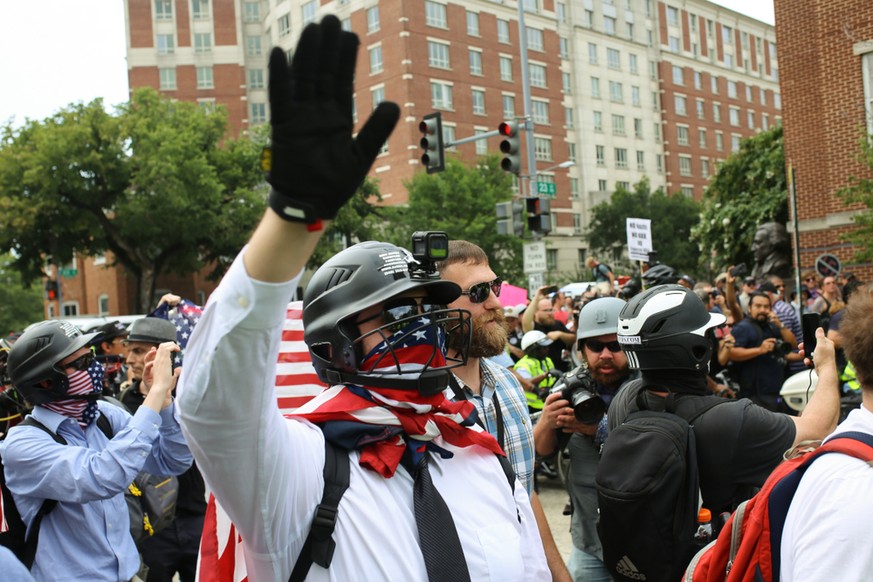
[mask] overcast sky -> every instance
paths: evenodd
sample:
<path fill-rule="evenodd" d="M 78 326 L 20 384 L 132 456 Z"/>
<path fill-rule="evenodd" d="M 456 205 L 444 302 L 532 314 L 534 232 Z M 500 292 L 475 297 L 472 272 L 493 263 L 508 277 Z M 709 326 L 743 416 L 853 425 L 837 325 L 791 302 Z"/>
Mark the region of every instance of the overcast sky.
<path fill-rule="evenodd" d="M 88 102 L 100 96 L 108 106 L 126 101 L 128 97 L 123 1 L 118 0 L 10 0 L 1 2 L 0 11 L 0 125 L 10 121 L 19 126 L 25 118 L 43 119 L 72 102 Z M 773 0 L 715 0 L 716 3 L 771 24 L 774 23 Z"/>

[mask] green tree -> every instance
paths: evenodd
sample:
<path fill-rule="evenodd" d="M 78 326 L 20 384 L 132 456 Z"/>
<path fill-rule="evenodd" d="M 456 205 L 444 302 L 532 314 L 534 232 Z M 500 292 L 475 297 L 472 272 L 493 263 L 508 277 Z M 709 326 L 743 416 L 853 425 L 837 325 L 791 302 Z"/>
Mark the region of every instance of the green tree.
<path fill-rule="evenodd" d="M 467 166 L 452 157 L 447 157 L 445 171 L 434 174 L 418 173 L 405 184 L 409 197 L 408 207 L 384 207 L 381 212 L 385 219 L 383 223 L 383 236 L 385 240 L 409 249 L 411 234 L 416 231 L 429 230 L 446 231 L 451 239 L 464 239 L 479 245 L 488 256 L 491 268 L 505 280 L 514 284 L 526 286 L 522 262 L 522 241 L 519 237 L 498 234 L 496 226 L 496 203 L 511 200 L 513 195 L 511 176 L 499 168 L 499 156 L 488 156 L 479 159 L 475 166 Z"/>
<path fill-rule="evenodd" d="M 223 109 L 211 110 L 192 103 L 169 100 L 151 89 L 140 89 L 112 115 L 105 111 L 101 100 L 69 106 L 44 121 L 30 121 L 21 128 L 3 127 L 0 140 L 0 247 L 16 252 L 12 265 L 27 283 L 41 277 L 45 255 L 51 254 L 56 263 L 63 264 L 76 252 L 93 255 L 109 251 L 136 281 L 136 311 L 143 311 L 151 304 L 158 276 L 164 273 L 187 273 L 211 264 L 217 277 L 247 238 L 264 209 L 263 177 L 258 168 L 259 145 L 256 140 L 226 138 L 226 114 Z"/>
<path fill-rule="evenodd" d="M 39 285 L 26 286 L 22 281 L 20 274 L 9 267 L 13 260 L 12 255 L 8 254 L 0 255 L 0 338 L 11 332 L 23 330 L 27 325 L 43 319 L 43 311 L 42 292 Z"/>
<path fill-rule="evenodd" d="M 873 257 L 873 179 L 870 173 L 866 176 L 850 176 L 848 185 L 836 193 L 847 205 L 854 204 L 860 204 L 866 207 L 866 210 L 855 213 L 852 219 L 856 228 L 843 235 L 844 239 L 856 245 L 854 260 L 861 262 L 869 262 Z M 858 160 L 870 170 L 873 171 L 873 137 L 865 132 L 860 142 L 861 148 Z"/>
<path fill-rule="evenodd" d="M 699 205 L 693 200 L 682 195 L 668 195 L 661 189 L 652 192 L 649 180 L 645 177 L 629 191 L 621 187 L 613 193 L 611 200 L 597 205 L 591 211 L 591 221 L 585 236 L 592 250 L 604 256 L 611 256 L 614 248 L 625 247 L 627 242 L 626 218 L 642 218 L 651 220 L 653 249 L 657 251 L 660 260 L 681 272 L 695 273 L 698 253 L 697 245 L 689 241 L 690 230 L 699 220 Z"/>
<path fill-rule="evenodd" d="M 751 247 L 755 232 L 760 224 L 767 222 L 788 222 L 787 187 L 783 146 L 783 132 L 781 126 L 776 126 L 741 142 L 740 150 L 719 166 L 704 194 L 703 207 L 700 223 L 692 232 L 692 237 L 701 247 L 701 264 L 711 269 L 742 262 L 751 266 L 754 260 Z"/>

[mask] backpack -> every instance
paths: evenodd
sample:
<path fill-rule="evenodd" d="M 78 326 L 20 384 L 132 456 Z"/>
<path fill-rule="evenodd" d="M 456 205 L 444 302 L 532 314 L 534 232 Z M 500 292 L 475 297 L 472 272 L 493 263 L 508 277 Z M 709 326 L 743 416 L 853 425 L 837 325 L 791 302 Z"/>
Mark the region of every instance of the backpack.
<path fill-rule="evenodd" d="M 805 447 L 798 455 L 783 462 L 773 471 L 761 490 L 753 497 L 740 505 L 729 519 L 716 539 L 698 552 L 688 566 L 683 580 L 703 582 L 756 580 L 779 582 L 781 562 L 780 549 L 783 529 L 791 501 L 804 474 L 809 465 L 824 454 L 835 452 L 848 455 L 866 461 L 873 466 L 873 435 L 859 432 L 847 432 L 836 435 L 818 448 Z"/>
<path fill-rule="evenodd" d="M 729 400 L 711 396 L 677 396 L 671 392 L 666 399 L 665 412 L 647 410 L 644 399 L 645 390 L 640 390 L 636 398 L 638 410 L 629 414 L 623 423 L 611 431 L 604 445 L 595 476 L 600 514 L 598 529 L 603 551 L 603 561 L 616 581 L 647 581 L 678 580 L 699 546 L 694 540 L 700 496 L 697 456 L 694 433 L 691 424 L 706 411 Z"/>

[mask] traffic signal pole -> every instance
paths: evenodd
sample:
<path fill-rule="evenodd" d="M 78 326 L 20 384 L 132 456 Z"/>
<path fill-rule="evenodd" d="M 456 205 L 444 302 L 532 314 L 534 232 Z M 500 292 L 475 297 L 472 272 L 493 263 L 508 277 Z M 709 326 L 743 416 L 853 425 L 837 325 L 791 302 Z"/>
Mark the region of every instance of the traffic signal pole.
<path fill-rule="evenodd" d="M 524 129 L 527 133 L 525 143 L 527 158 L 527 196 L 539 196 L 533 190 L 532 184 L 536 181 L 537 175 L 534 141 L 534 125 L 531 114 L 531 94 L 527 46 L 526 29 L 524 17 L 524 4 L 523 0 L 518 0 L 517 4 L 518 10 L 518 21 L 522 84 L 523 92 L 524 122 Z M 523 191 L 523 183 L 521 187 Z"/>

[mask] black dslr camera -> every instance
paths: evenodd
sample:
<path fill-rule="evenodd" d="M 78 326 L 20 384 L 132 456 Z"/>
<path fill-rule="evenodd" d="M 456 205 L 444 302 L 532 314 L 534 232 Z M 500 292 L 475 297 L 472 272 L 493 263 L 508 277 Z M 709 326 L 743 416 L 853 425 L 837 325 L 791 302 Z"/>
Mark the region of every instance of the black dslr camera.
<path fill-rule="evenodd" d="M 549 390 L 549 393 L 560 393 L 562 398 L 568 401 L 573 409 L 576 419 L 585 424 L 598 424 L 606 411 L 606 404 L 597 392 L 595 382 L 586 366 L 582 365 L 563 375 Z"/>

